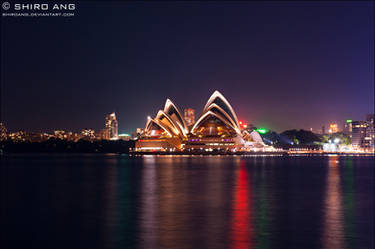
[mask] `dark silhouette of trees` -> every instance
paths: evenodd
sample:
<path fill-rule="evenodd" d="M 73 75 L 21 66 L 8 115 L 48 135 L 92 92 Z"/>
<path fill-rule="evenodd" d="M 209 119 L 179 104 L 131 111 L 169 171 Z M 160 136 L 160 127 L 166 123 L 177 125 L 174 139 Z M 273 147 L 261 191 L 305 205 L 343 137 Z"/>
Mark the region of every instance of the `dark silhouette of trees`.
<path fill-rule="evenodd" d="M 134 141 L 130 141 L 116 140 L 117 141 L 99 140 L 94 141 L 82 140 L 82 139 L 76 142 L 63 140 L 59 139 L 51 138 L 46 141 L 40 142 L 32 142 L 28 141 L 22 142 L 17 142 L 9 140 L 1 141 L 0 144 L 0 148 L 4 152 L 14 153 L 23 152 L 41 152 L 45 153 L 49 152 L 64 153 L 128 153 L 130 148 L 134 148 Z"/>

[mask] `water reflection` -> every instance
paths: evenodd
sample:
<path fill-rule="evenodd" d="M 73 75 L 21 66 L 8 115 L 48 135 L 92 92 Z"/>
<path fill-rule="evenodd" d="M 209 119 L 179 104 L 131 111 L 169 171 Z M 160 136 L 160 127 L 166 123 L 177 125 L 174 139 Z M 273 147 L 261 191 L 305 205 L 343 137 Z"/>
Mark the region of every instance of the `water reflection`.
<path fill-rule="evenodd" d="M 183 223 L 182 219 L 187 217 L 184 215 L 178 215 L 178 212 L 183 210 L 183 204 L 184 200 L 182 188 L 183 183 L 176 180 L 178 172 L 175 171 L 179 169 L 173 168 L 173 158 L 169 157 L 165 157 L 161 158 L 157 158 L 158 182 L 159 186 L 158 197 L 158 213 L 159 225 L 157 229 L 158 239 L 159 248 L 173 248 L 175 242 L 183 240 L 181 230 Z"/>
<path fill-rule="evenodd" d="M 253 235 L 251 207 L 251 192 L 249 179 L 244 160 L 241 160 L 239 169 L 238 174 L 235 185 L 233 207 L 233 212 L 231 230 L 231 240 L 232 244 L 231 248 L 236 249 L 253 248 Z"/>
<path fill-rule="evenodd" d="M 113 247 L 114 235 L 114 228 L 116 221 L 116 206 L 118 186 L 117 171 L 117 165 L 111 164 L 108 166 L 108 170 L 105 171 L 103 176 L 105 184 L 104 187 L 104 195 L 103 202 L 105 213 L 104 212 L 105 227 L 103 228 L 104 242 L 105 246 L 109 248 Z M 119 159 L 119 166 L 123 162 Z"/>
<path fill-rule="evenodd" d="M 117 176 L 119 180 L 117 192 L 117 199 L 116 206 L 117 206 L 115 214 L 116 221 L 114 233 L 115 238 L 113 242 L 116 246 L 116 248 L 133 248 L 137 245 L 138 241 L 138 219 L 140 210 L 138 205 L 140 197 L 140 186 L 141 178 L 139 169 L 136 166 L 129 163 L 130 164 L 121 165 Z"/>
<path fill-rule="evenodd" d="M 155 157 L 144 157 L 144 167 L 142 171 L 141 186 L 141 207 L 140 230 L 141 234 L 140 237 L 142 238 L 141 243 L 141 248 L 147 248 L 151 249 L 156 248 L 157 242 L 157 237 L 158 225 L 156 216 L 157 208 L 157 179 L 156 172 Z"/>
<path fill-rule="evenodd" d="M 343 207 L 344 205 L 345 228 L 345 233 L 346 243 L 348 248 L 356 248 L 354 239 L 356 231 L 354 215 L 355 207 L 355 198 L 354 194 L 355 192 L 354 179 L 354 175 L 353 158 L 346 158 L 345 160 L 343 176 L 344 174 L 343 185 L 344 183 Z"/>
<path fill-rule="evenodd" d="M 7 200 L 8 214 L 3 223 L 7 226 L 9 244 L 23 240 L 24 245 L 16 248 L 104 248 L 197 249 L 251 248 L 294 249 L 349 248 L 362 249 L 373 248 L 374 242 L 374 176 L 374 158 L 342 157 L 283 157 L 279 158 L 255 157 L 128 157 L 114 155 L 104 156 L 95 155 L 62 157 L 57 155 L 48 157 L 16 157 L 3 160 L 8 167 L 0 167 L 1 172 L 9 180 L 5 183 L 9 193 Z"/>
<path fill-rule="evenodd" d="M 202 228 L 202 232 L 204 235 L 204 231 L 210 231 L 205 241 L 204 246 L 207 248 L 222 248 L 225 243 L 227 238 L 223 234 L 227 225 L 227 220 L 221 217 L 228 217 L 228 214 L 225 207 L 232 201 L 227 197 L 231 195 L 231 188 L 228 188 L 225 183 L 232 180 L 232 176 L 231 172 L 227 172 L 224 165 L 222 165 L 223 159 L 219 157 L 211 158 L 208 162 L 216 166 L 207 173 L 207 180 L 205 184 L 204 193 L 207 199 L 204 209 L 206 220 Z"/>
<path fill-rule="evenodd" d="M 268 176 L 266 170 L 266 166 L 275 164 L 273 158 L 269 160 L 263 160 L 259 168 L 258 166 L 255 172 L 259 180 L 257 186 L 255 186 L 256 197 L 253 205 L 254 209 L 253 213 L 256 233 L 255 234 L 256 248 L 267 249 L 265 248 L 270 248 L 270 232 L 269 234 L 271 216 L 270 207 L 268 188 L 269 181 L 267 181 Z M 265 157 L 262 158 L 265 159 Z"/>
<path fill-rule="evenodd" d="M 344 248 L 343 216 L 342 203 L 340 184 L 340 172 L 339 165 L 340 165 L 338 156 L 331 156 L 329 159 L 327 179 L 327 187 L 325 195 L 325 209 L 323 233 L 323 248 L 330 249 L 340 249 Z"/>

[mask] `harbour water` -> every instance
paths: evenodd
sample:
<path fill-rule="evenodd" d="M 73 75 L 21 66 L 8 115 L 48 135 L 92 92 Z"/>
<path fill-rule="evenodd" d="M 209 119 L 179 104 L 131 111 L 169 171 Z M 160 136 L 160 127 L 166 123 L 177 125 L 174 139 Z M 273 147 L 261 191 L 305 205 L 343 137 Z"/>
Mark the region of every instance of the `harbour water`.
<path fill-rule="evenodd" d="M 227 248 L 317 249 L 374 248 L 374 157 L 367 156 L 133 156 L 109 154 L 15 154 L 1 156 L 1 186 L 2 226 L 5 233 L 2 248 L 101 248 L 148 248 L 152 249 Z"/>

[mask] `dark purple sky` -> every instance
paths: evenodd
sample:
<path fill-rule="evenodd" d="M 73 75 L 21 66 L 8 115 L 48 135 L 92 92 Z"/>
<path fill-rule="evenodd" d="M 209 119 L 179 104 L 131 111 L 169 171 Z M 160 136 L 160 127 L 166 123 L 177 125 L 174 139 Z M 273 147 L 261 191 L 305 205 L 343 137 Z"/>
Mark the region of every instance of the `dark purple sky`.
<path fill-rule="evenodd" d="M 97 2 L 77 3 L 74 17 L 1 17 L 1 103 L 2 119 L 9 130 L 50 131 L 54 129 L 79 130 L 86 127 L 98 130 L 104 127 L 104 114 L 115 111 L 118 116 L 120 132 L 131 132 L 138 127 L 144 127 L 147 115 L 154 116 L 163 106 L 166 98 L 171 98 L 180 109 L 192 106 L 199 115 L 210 95 L 217 89 L 229 100 L 240 119 L 279 131 L 296 128 L 318 129 L 332 121 L 343 123 L 346 118 L 362 120 L 367 113 L 374 112 L 374 2 L 336 2 L 321 2 L 230 3 L 221 2 L 193 3 L 132 3 L 128 2 L 106 3 Z"/>

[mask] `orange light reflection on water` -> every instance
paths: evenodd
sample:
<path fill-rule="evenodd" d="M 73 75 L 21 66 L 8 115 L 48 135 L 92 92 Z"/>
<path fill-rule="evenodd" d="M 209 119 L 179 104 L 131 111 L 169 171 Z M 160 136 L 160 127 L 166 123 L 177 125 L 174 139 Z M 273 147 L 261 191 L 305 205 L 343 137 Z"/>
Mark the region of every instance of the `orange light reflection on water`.
<path fill-rule="evenodd" d="M 329 157 L 329 165 L 327 177 L 327 187 L 325 197 L 325 214 L 324 218 L 323 239 L 323 248 L 330 249 L 340 249 L 344 248 L 343 214 L 342 201 L 340 185 L 339 156 L 338 155 Z"/>

